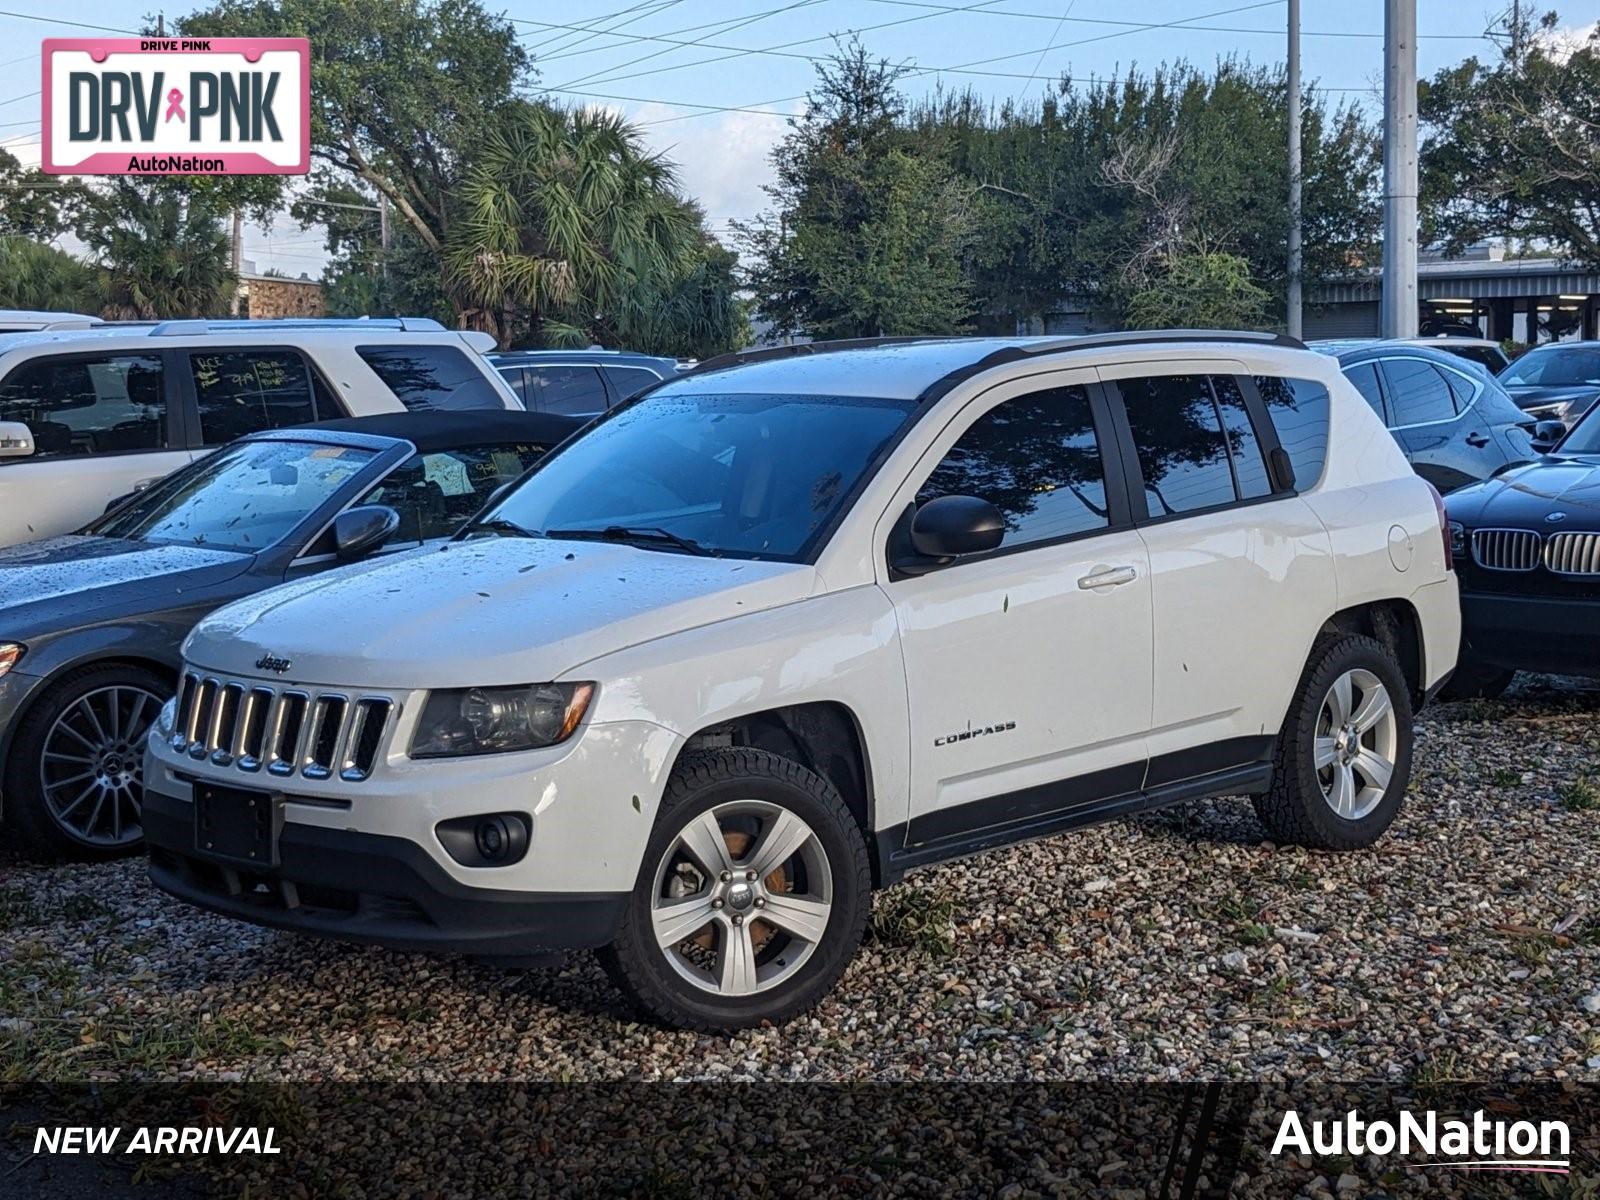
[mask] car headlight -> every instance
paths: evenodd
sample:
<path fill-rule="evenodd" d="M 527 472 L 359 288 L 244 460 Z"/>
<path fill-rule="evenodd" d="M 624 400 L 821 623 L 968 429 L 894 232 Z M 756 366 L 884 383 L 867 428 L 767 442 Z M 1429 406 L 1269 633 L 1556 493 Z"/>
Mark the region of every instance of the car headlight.
<path fill-rule="evenodd" d="M 581 721 L 593 697 L 596 685 L 588 682 L 439 690 L 430 694 L 412 741 L 411 758 L 475 755 L 533 749 L 559 744 L 571 736 Z"/>
<path fill-rule="evenodd" d="M 163 736 L 171 733 L 174 728 L 178 703 L 178 696 L 173 696 L 166 700 L 158 712 L 154 726 L 156 732 Z"/>
<path fill-rule="evenodd" d="M 6 675 L 21 658 L 26 648 L 20 644 L 5 642 L 0 644 L 0 677 Z"/>
<path fill-rule="evenodd" d="M 1463 524 L 1452 520 L 1449 524 L 1450 544 L 1453 555 L 1459 558 L 1465 554 L 1466 546 L 1466 532 Z"/>

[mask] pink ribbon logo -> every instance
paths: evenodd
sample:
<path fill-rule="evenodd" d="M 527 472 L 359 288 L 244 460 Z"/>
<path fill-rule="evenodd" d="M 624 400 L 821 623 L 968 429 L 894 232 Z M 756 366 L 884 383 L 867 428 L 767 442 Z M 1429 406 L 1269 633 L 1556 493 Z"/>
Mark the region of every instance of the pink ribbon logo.
<path fill-rule="evenodd" d="M 183 92 L 177 88 L 172 88 L 168 95 L 169 104 L 163 121 L 169 122 L 175 117 L 181 121 L 186 120 L 185 112 L 182 106 Z"/>

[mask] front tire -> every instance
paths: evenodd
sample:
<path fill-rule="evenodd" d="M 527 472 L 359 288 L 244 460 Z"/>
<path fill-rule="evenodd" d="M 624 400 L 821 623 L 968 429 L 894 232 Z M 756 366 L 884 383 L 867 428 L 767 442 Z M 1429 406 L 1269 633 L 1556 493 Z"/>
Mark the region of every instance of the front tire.
<path fill-rule="evenodd" d="M 1413 745 L 1413 717 L 1409 686 L 1391 651 L 1373 638 L 1353 635 L 1330 638 L 1319 643 L 1303 675 L 1278 740 L 1272 786 L 1267 793 L 1253 798 L 1258 816 L 1274 840 L 1322 849 L 1351 850 L 1373 846 L 1394 820 L 1409 782 Z"/>
<path fill-rule="evenodd" d="M 167 680 L 144 668 L 128 664 L 102 664 L 73 671 L 49 687 L 20 720 L 6 761 L 3 782 L 5 827 L 13 838 L 40 856 L 101 862 L 138 851 L 142 843 L 143 761 L 145 736 L 172 688 Z"/>
<path fill-rule="evenodd" d="M 782 1024 L 815 1005 L 834 986 L 859 945 L 870 908 L 871 874 L 861 831 L 830 782 L 789 759 L 755 748 L 735 748 L 688 753 L 673 772 L 617 937 L 599 956 L 612 979 L 637 1007 L 663 1024 L 704 1032 L 726 1032 L 765 1023 Z"/>

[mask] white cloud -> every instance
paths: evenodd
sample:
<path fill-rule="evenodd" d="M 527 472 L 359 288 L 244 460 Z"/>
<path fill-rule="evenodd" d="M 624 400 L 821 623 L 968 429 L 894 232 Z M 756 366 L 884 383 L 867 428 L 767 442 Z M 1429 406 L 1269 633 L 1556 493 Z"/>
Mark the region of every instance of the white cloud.
<path fill-rule="evenodd" d="M 1533 40 L 1548 56 L 1563 63 L 1575 53 L 1590 44 L 1600 26 L 1600 20 L 1588 24 L 1536 32 Z"/>
<path fill-rule="evenodd" d="M 730 219 L 748 220 L 770 204 L 762 188 L 773 179 L 768 154 L 789 129 L 787 123 L 778 117 L 748 112 L 726 112 L 649 124 L 684 115 L 684 110 L 656 104 L 644 105 L 629 114 L 652 147 L 677 164 L 681 188 L 705 208 L 709 226 L 722 231 Z"/>

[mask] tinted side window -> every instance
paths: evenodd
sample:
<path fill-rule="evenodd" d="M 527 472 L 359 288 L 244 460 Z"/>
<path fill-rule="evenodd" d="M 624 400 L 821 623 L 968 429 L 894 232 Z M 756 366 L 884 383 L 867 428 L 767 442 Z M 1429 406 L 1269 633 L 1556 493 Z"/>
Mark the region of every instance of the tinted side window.
<path fill-rule="evenodd" d="M 1356 388 L 1374 411 L 1387 426 L 1390 422 L 1384 404 L 1376 366 L 1371 363 L 1363 363 L 1344 369 L 1345 376 Z"/>
<path fill-rule="evenodd" d="M 204 445 L 221 445 L 253 432 L 308 423 L 319 419 L 309 368 L 297 352 L 275 350 L 240 350 L 190 355 L 190 359 Z"/>
<path fill-rule="evenodd" d="M 463 350 L 448 345 L 417 345 L 413 346 L 357 346 L 357 352 L 408 410 L 427 410 L 504 409 L 504 399 Z"/>
<path fill-rule="evenodd" d="M 1394 427 L 1399 428 L 1428 422 L 1452 419 L 1456 414 L 1454 402 L 1441 372 L 1432 364 L 1419 359 L 1396 359 L 1382 359 L 1380 364 L 1387 390 Z"/>
<path fill-rule="evenodd" d="M 1006 518 L 1005 547 L 1010 548 L 1104 528 L 1109 524 L 1103 468 L 1087 393 L 1081 386 L 1043 391 L 1004 402 L 975 421 L 932 472 L 917 496 L 918 505 L 941 495 L 975 495 L 993 503 Z"/>
<path fill-rule="evenodd" d="M 593 367 L 577 365 L 549 365 L 525 368 L 525 402 L 532 411 L 572 415 L 603 413 L 607 407 L 605 387 L 598 371 Z"/>
<path fill-rule="evenodd" d="M 1324 470 L 1329 434 L 1330 397 L 1326 387 L 1313 381 L 1275 377 L 1255 377 L 1255 383 L 1276 430 L 1280 444 L 1290 457 L 1294 472 L 1296 489 L 1304 492 L 1318 482 Z"/>
<path fill-rule="evenodd" d="M 154 355 L 113 355 L 90 358 L 32 360 L 17 367 L 0 385 L 0 421 L 26 422 L 34 435 L 37 458 L 116 453 L 163 448 L 168 444 L 161 358 Z"/>
<path fill-rule="evenodd" d="M 402 463 L 361 500 L 360 504 L 383 504 L 394 508 L 401 516 L 401 525 L 391 545 L 449 536 L 479 510 L 497 487 L 518 477 L 544 454 L 549 447 L 532 443 L 459 448 L 416 455 Z"/>
<path fill-rule="evenodd" d="M 1437 368 L 1444 378 L 1451 393 L 1456 413 L 1463 413 L 1471 406 L 1478 387 L 1464 375 L 1456 371 L 1444 368 Z"/>
<path fill-rule="evenodd" d="M 496 368 L 502 377 L 512 389 L 525 406 L 531 410 L 531 404 L 528 398 L 523 369 L 519 367 L 501 366 Z"/>
<path fill-rule="evenodd" d="M 655 374 L 641 368 L 617 367 L 605 367 L 604 371 L 616 394 L 619 402 L 624 401 L 641 391 L 656 384 L 659 380 Z"/>
<path fill-rule="evenodd" d="M 1206 379 L 1201 376 L 1162 376 L 1118 380 L 1142 472 L 1149 516 L 1157 518 L 1233 503 L 1236 497 L 1227 443 Z"/>
<path fill-rule="evenodd" d="M 1262 450 L 1249 416 L 1244 397 L 1236 381 L 1228 376 L 1211 377 L 1211 384 L 1232 458 L 1239 499 L 1253 499 L 1270 495 L 1273 491 Z"/>

